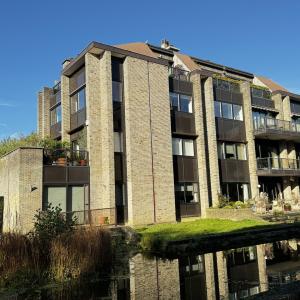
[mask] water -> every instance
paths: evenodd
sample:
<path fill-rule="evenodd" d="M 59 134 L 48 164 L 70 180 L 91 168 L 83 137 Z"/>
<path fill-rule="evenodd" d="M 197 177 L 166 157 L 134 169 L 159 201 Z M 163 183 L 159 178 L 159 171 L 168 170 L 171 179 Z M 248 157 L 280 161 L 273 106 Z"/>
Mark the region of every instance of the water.
<path fill-rule="evenodd" d="M 90 282 L 75 287 L 69 286 L 44 288 L 25 295 L 14 296 L 6 299 L 39 299 L 56 300 L 81 299 L 85 300 L 92 299 L 140 299 L 144 300 L 151 299 L 189 299 L 193 300 L 228 299 L 246 299 L 252 296 L 256 299 L 262 299 L 262 295 L 269 295 L 267 299 L 300 299 L 297 288 L 300 290 L 300 241 L 294 240 L 289 240 L 228 250 L 202 254 L 184 256 L 171 260 L 164 260 L 155 257 L 149 258 L 139 254 L 129 258 L 123 255 L 119 256 L 112 268 L 112 272 L 100 281 Z M 281 297 L 278 291 L 287 289 L 289 296 Z M 272 291 L 277 291 L 272 295 Z"/>

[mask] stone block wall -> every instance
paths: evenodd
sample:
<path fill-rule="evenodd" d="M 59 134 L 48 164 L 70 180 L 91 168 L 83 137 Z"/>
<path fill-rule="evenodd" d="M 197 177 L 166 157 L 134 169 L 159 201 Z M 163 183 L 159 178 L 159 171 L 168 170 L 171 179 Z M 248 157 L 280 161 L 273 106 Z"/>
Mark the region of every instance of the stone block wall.
<path fill-rule="evenodd" d="M 21 148 L 14 151 L 0 159 L 0 196 L 4 196 L 3 229 L 4 232 L 11 231 L 23 233 L 26 233 L 32 229 L 33 225 L 33 218 L 36 211 L 37 210 L 42 208 L 42 196 L 43 160 L 43 149 L 27 148 Z"/>

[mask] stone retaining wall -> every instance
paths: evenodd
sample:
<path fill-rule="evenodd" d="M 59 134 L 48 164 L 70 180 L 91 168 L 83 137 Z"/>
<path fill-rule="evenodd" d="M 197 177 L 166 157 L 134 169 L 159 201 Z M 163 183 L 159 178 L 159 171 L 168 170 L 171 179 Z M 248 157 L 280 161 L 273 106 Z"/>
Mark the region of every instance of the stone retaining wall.
<path fill-rule="evenodd" d="M 254 214 L 250 208 L 230 209 L 222 208 L 224 209 L 215 208 L 211 208 L 206 210 L 206 217 L 208 218 L 227 219 L 235 220 L 252 219 L 261 219 L 258 215 Z"/>

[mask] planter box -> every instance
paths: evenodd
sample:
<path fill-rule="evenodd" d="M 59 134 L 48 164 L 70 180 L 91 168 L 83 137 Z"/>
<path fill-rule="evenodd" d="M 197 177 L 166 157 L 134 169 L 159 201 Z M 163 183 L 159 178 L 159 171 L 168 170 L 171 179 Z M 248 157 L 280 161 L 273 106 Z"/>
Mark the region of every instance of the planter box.
<path fill-rule="evenodd" d="M 234 209 L 230 209 L 222 208 L 223 209 L 217 208 L 210 208 L 206 210 L 206 217 L 208 218 L 227 219 L 234 220 L 253 219 L 261 219 L 249 208 Z"/>

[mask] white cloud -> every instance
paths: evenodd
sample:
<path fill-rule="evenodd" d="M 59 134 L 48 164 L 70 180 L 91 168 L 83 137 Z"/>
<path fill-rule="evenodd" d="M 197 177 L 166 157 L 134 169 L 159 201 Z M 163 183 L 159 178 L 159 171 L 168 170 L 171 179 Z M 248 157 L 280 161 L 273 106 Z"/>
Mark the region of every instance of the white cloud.
<path fill-rule="evenodd" d="M 15 105 L 11 103 L 4 102 L 0 102 L 0 107 L 15 107 Z"/>

